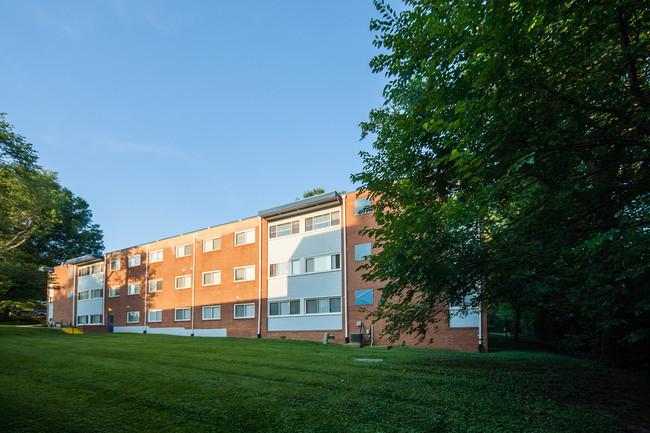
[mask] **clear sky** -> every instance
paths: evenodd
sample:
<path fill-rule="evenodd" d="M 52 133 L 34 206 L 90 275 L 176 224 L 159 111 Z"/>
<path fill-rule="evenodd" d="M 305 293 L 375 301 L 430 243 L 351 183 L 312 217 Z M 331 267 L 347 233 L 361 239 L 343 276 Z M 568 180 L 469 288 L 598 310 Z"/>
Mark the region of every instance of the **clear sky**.
<path fill-rule="evenodd" d="M 370 0 L 287 1 L 133 0 L 0 0 L 2 11 L 0 18 L 0 112 L 7 112 L 7 121 L 37 149 L 42 166 L 59 173 L 61 184 L 88 201 L 96 222 L 103 228 L 106 252 L 256 215 L 258 210 L 292 201 L 311 188 L 354 191 L 349 175 L 362 169 L 359 151 L 371 149 L 371 140 L 360 141 L 359 123 L 366 120 L 371 109 L 381 106 L 385 76 L 370 73 L 369 61 L 377 53 L 368 21 L 377 14 Z"/>

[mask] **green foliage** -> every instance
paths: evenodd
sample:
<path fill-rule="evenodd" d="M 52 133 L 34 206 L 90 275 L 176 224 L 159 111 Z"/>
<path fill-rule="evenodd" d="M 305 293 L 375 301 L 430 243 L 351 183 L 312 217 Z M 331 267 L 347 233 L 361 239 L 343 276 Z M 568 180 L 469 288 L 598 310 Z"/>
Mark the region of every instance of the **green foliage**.
<path fill-rule="evenodd" d="M 325 190 L 322 188 L 314 188 L 314 189 L 306 191 L 303 194 L 303 198 L 306 198 L 321 194 L 325 193 Z"/>
<path fill-rule="evenodd" d="M 56 173 L 44 170 L 37 163 L 36 151 L 5 121 L 4 114 L 0 113 L 0 308 L 6 315 L 9 304 L 44 298 L 47 274 L 43 267 L 52 266 L 68 258 L 103 250 L 102 233 L 98 226 L 92 223 L 92 215 L 87 203 L 59 184 Z"/>
<path fill-rule="evenodd" d="M 440 319 L 439 304 L 458 299 L 482 285 L 479 298 L 486 305 L 507 301 L 516 309 L 542 309 L 559 319 L 571 318 L 565 332 L 591 335 L 591 347 L 609 358 L 626 350 L 641 351 L 650 348 L 649 230 L 650 182 L 650 112 L 648 108 L 650 67 L 650 22 L 645 2 L 603 0 L 588 2 L 525 1 L 500 3 L 412 0 L 399 15 L 382 2 L 375 2 L 383 17 L 371 22 L 371 29 L 378 33 L 374 43 L 385 50 L 370 63 L 375 72 L 384 72 L 391 80 L 384 92 L 385 106 L 370 113 L 369 121 L 362 124 L 364 135 L 375 135 L 374 153 L 362 152 L 364 171 L 352 177 L 376 199 L 375 218 L 384 226 L 367 231 L 382 249 L 366 268 L 366 279 L 386 282 L 377 315 L 393 324 L 392 332 L 425 331 L 428 324 Z"/>
<path fill-rule="evenodd" d="M 307 341 L 180 337 L 148 334 L 100 334 L 70 335 L 51 329 L 0 327 L 0 430 L 54 432 L 66 431 L 133 432 L 149 431 L 290 432 L 588 432 L 642 431 L 650 426 L 648 411 L 650 383 L 646 375 L 600 367 L 593 363 L 545 353 L 508 352 L 473 354 L 406 347 L 364 349 Z M 357 362 L 361 358 L 383 359 L 383 362 Z"/>

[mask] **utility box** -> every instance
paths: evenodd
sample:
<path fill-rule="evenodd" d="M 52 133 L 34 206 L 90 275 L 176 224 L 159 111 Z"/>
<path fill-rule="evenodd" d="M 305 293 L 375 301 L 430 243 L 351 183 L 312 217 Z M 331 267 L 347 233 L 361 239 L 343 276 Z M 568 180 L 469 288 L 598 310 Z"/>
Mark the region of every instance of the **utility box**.
<path fill-rule="evenodd" d="M 363 343 L 363 337 L 364 339 L 363 333 L 351 333 L 350 340 L 350 342 L 355 343 Z"/>

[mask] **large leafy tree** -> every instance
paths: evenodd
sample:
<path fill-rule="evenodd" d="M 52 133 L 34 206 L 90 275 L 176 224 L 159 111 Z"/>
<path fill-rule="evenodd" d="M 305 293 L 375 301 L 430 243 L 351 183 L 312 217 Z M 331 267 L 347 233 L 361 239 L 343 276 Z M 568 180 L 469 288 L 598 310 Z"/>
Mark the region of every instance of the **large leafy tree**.
<path fill-rule="evenodd" d="M 370 63 L 375 72 L 383 72 L 391 79 L 384 92 L 385 106 L 372 112 L 362 131 L 375 137 L 373 153 L 362 153 L 365 169 L 352 177 L 375 198 L 374 213 L 381 227 L 367 231 L 382 249 L 366 268 L 366 278 L 385 282 L 376 316 L 389 320 L 391 332 L 425 332 L 429 324 L 441 319 L 445 302 L 457 302 L 476 292 L 475 302 L 509 302 L 519 312 L 526 309 L 545 312 L 563 320 L 567 332 L 581 337 L 587 347 L 610 359 L 623 350 L 640 352 L 649 345 L 650 301 L 649 276 L 650 218 L 650 87 L 650 21 L 646 2 L 637 0 L 474 2 L 457 1 L 409 0 L 400 14 L 382 2 L 375 2 L 382 17 L 372 21 L 376 45 L 385 51 Z"/>
<path fill-rule="evenodd" d="M 43 268 L 54 265 L 67 258 L 103 250 L 102 233 L 98 226 L 92 223 L 92 215 L 87 203 L 59 184 L 56 174 L 42 169 L 39 165 L 35 150 L 22 136 L 14 132 L 12 126 L 5 121 L 4 114 L 0 114 L 0 309 L 6 317 L 9 307 L 26 305 L 45 298 L 47 275 Z"/>

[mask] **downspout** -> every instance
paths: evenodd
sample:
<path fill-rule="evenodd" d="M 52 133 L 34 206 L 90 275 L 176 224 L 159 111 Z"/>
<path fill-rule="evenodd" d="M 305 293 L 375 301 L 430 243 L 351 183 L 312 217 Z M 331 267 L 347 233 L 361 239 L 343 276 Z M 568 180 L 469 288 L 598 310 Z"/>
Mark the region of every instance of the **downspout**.
<path fill-rule="evenodd" d="M 259 228 L 259 232 L 258 265 L 258 316 L 257 339 L 261 338 L 261 322 L 262 300 L 262 278 L 261 280 L 262 272 L 262 221 L 260 216 L 258 216 Z"/>
<path fill-rule="evenodd" d="M 103 322 L 102 321 L 102 326 L 107 326 L 108 324 L 108 319 L 106 314 L 107 312 L 107 300 L 106 302 L 107 296 L 106 292 L 107 284 L 107 276 L 108 272 L 107 261 L 107 257 L 104 253 L 104 270 L 103 268 L 104 274 L 103 297 L 102 299 L 103 305 L 102 309 L 104 313 L 102 318 Z"/>
<path fill-rule="evenodd" d="M 478 307 L 479 309 L 479 314 L 478 337 L 478 352 L 484 352 L 483 339 L 483 327 L 482 325 L 484 312 L 482 307 L 482 303 L 479 303 Z M 482 280 L 478 282 L 478 290 L 479 300 L 481 295 L 482 289 Z M 479 242 L 482 237 L 482 232 L 480 223 L 479 222 L 477 227 L 479 238 Z"/>
<path fill-rule="evenodd" d="M 73 327 L 76 326 L 76 314 L 77 292 L 77 283 L 78 285 L 77 276 L 77 267 L 73 265 L 72 267 L 73 269 L 74 275 L 73 282 L 74 280 L 73 287 L 73 295 L 72 316 L 72 320 L 71 322 Z"/>
<path fill-rule="evenodd" d="M 145 294 L 144 299 L 144 328 L 143 333 L 146 334 L 147 332 L 148 321 L 147 306 L 148 293 L 149 289 L 148 282 L 148 269 L 149 255 L 150 245 L 146 246 L 145 270 L 145 285 L 144 290 Z"/>
<path fill-rule="evenodd" d="M 191 313 L 191 336 L 194 336 L 194 326 L 195 310 L 194 312 L 195 304 L 195 277 L 196 249 L 197 235 L 195 232 L 193 235 L 192 268 L 192 290 Z"/>
<path fill-rule="evenodd" d="M 345 339 L 345 343 L 349 343 L 348 322 L 348 287 L 347 280 L 348 282 L 347 263 L 347 235 L 346 202 L 347 194 L 343 194 L 343 250 L 342 254 L 343 258 L 343 285 L 344 307 Z"/>

